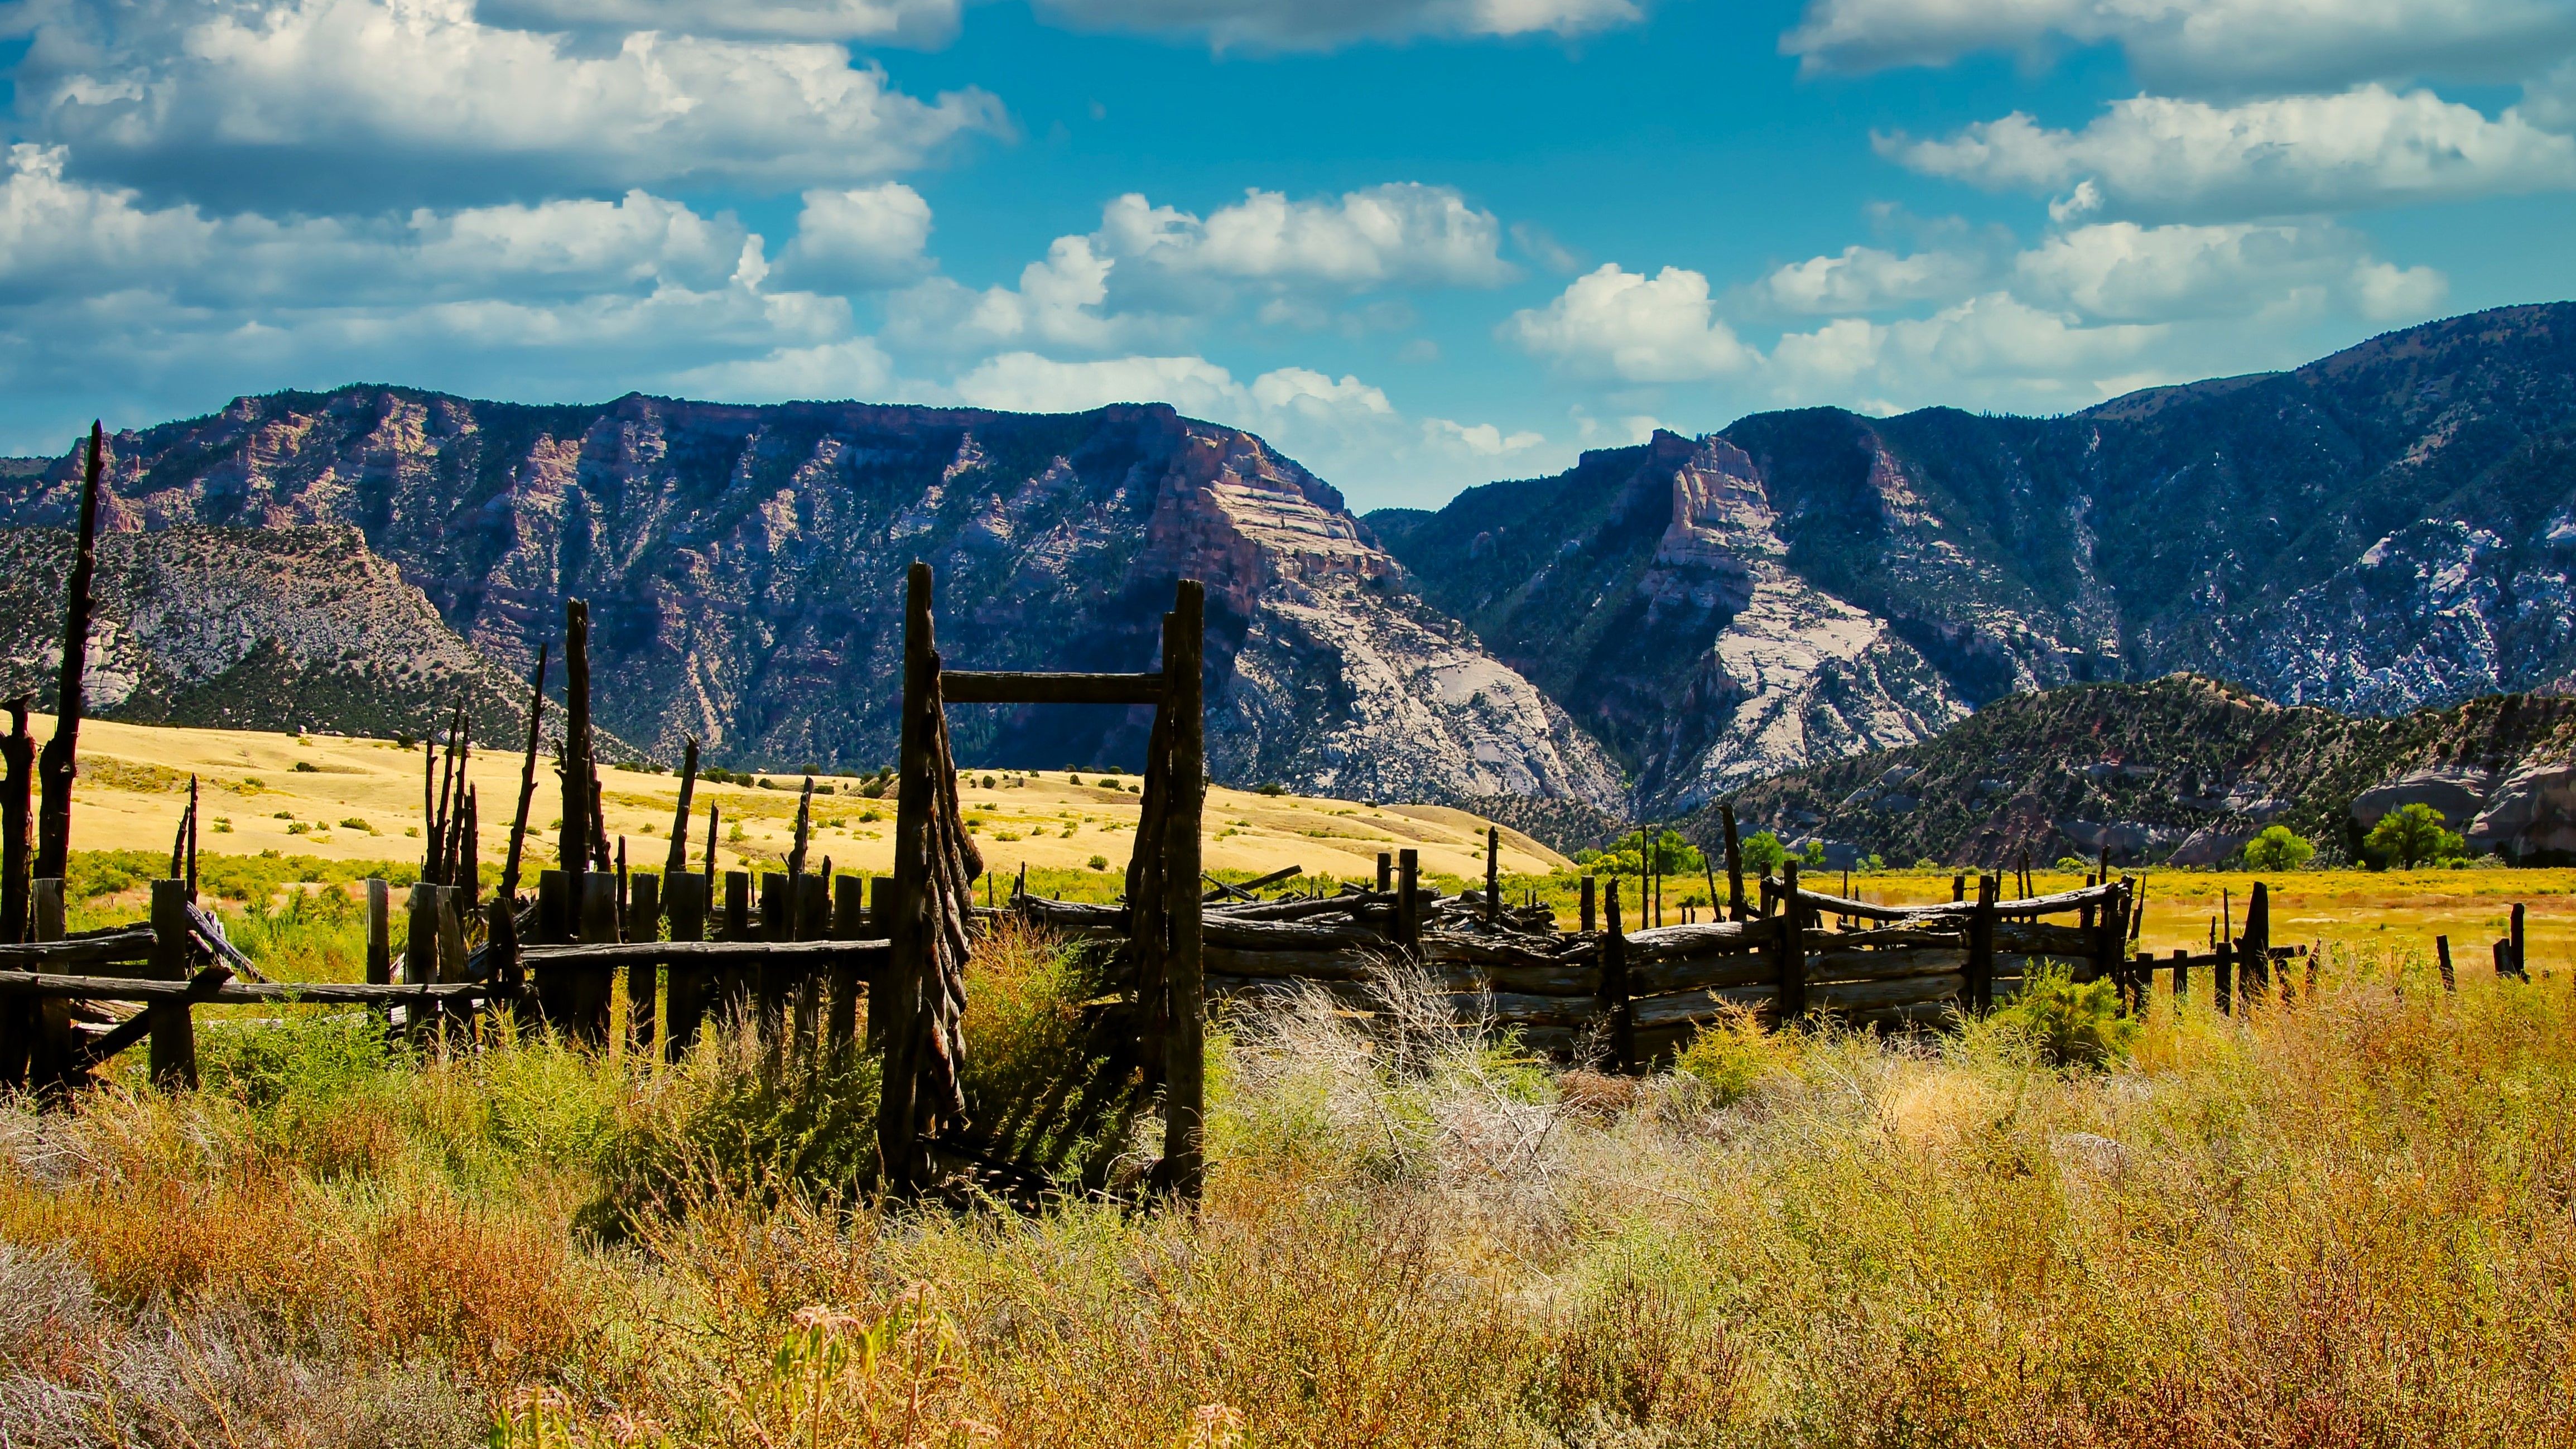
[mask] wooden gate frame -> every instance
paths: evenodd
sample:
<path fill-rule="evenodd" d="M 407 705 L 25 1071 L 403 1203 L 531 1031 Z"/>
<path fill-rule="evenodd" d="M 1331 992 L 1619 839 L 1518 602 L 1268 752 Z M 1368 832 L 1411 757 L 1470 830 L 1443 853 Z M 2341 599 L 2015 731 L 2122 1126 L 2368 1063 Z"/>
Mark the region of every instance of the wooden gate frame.
<path fill-rule="evenodd" d="M 899 1012 L 920 998 L 935 968 L 931 942 L 920 928 L 929 887 L 924 845 L 939 792 L 931 774 L 935 753 L 924 723 L 949 703 L 1153 705 L 1156 709 L 1129 885 L 1128 922 L 1139 960 L 1139 1005 L 1147 1024 L 1141 1054 L 1148 1056 L 1159 1037 L 1167 1125 L 1158 1187 L 1195 1202 L 1204 1184 L 1204 955 L 1201 910 L 1201 836 L 1206 784 L 1204 732 L 1204 586 L 1196 578 L 1177 581 L 1175 608 L 1163 618 L 1163 668 L 1151 674 L 946 671 L 935 647 L 932 568 L 915 560 L 908 573 L 904 639 L 903 700 L 888 988 L 876 996 Z M 881 1088 L 879 1131 L 890 1180 L 900 1184 L 917 1170 L 923 1145 L 914 1137 L 912 1092 L 889 1073 Z"/>

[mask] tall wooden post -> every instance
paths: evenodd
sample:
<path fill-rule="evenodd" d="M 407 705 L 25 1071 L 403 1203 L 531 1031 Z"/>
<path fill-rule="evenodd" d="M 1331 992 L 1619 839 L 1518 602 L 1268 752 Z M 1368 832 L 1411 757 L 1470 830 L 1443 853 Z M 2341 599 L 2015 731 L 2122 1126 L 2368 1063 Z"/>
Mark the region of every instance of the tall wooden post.
<path fill-rule="evenodd" d="M 1587 875 L 1581 878 L 1579 888 L 1579 931 L 1588 934 L 1595 930 L 1596 912 L 1596 877 Z"/>
<path fill-rule="evenodd" d="M 1484 914 L 1486 925 L 1490 928 L 1499 922 L 1499 829 L 1489 824 L 1486 851 L 1486 872 Z"/>
<path fill-rule="evenodd" d="M 407 906 L 407 932 L 403 984 L 420 985 L 435 982 L 437 972 L 437 887 L 427 882 L 417 882 L 410 887 Z"/>
<path fill-rule="evenodd" d="M 694 1044 L 705 1013 L 707 969 L 676 957 L 667 975 L 665 1058 L 677 1062 Z M 675 942 L 693 942 L 703 939 L 707 904 L 706 879 L 684 870 L 667 877 L 670 939 Z"/>
<path fill-rule="evenodd" d="M 586 601 L 570 598 L 565 602 L 566 686 L 566 724 L 561 759 L 561 825 L 558 844 L 560 866 L 567 878 L 567 896 L 578 911 L 586 908 L 588 894 L 584 879 L 591 866 L 591 836 L 595 802 L 592 792 L 593 764 L 591 753 L 590 682 L 587 654 L 588 618 Z"/>
<path fill-rule="evenodd" d="M 1635 1065 L 1634 1025 L 1625 934 L 1622 925 L 1618 877 L 1608 878 L 1605 892 L 1606 928 L 1600 939 L 1600 1004 L 1609 1028 L 1609 1047 L 1613 1071 L 1627 1071 Z"/>
<path fill-rule="evenodd" d="M 1799 862 L 1793 858 L 1783 863 L 1780 893 L 1783 907 L 1776 947 L 1778 954 L 1778 1018 L 1783 1025 L 1803 1017 L 1807 1010 L 1806 973 L 1803 941 L 1806 913 L 1799 900 Z"/>
<path fill-rule="evenodd" d="M 2235 942 L 2222 940 L 2214 948 L 2215 959 L 2212 980 L 2213 1000 L 2222 1014 L 2232 1014 L 2234 1010 L 2235 983 L 2234 970 Z"/>
<path fill-rule="evenodd" d="M 2510 956 L 2514 977 L 2528 981 L 2525 926 L 2526 906 L 2518 901 L 2511 907 L 2510 922 Z"/>
<path fill-rule="evenodd" d="M 1403 848 L 1398 851 L 1396 917 L 1397 942 L 1408 957 L 1417 956 L 1420 948 L 1419 851 L 1412 848 Z"/>
<path fill-rule="evenodd" d="M 181 1000 L 151 1005 L 150 1074 L 155 1084 L 167 1090 L 193 1089 L 199 1085 L 191 1003 Z M 151 882 L 151 921 L 154 934 L 151 975 L 154 979 L 186 981 L 192 936 L 185 879 L 165 879 Z"/>
<path fill-rule="evenodd" d="M 2456 978 L 2450 945 L 2447 935 L 2437 935 L 2435 942 L 2440 980 L 2446 992 L 2456 992 Z"/>
<path fill-rule="evenodd" d="M 95 538 L 103 462 L 103 426 L 94 420 L 81 500 L 74 560 L 67 591 L 63 653 L 58 676 L 55 728 L 41 755 L 38 770 L 40 791 L 39 836 L 33 876 L 58 880 L 67 877 L 73 783 L 76 771 L 77 736 L 83 715 L 85 662 L 94 603 L 92 589 L 96 562 Z"/>
<path fill-rule="evenodd" d="M 1726 864 L 1729 876 L 1728 919 L 1738 921 L 1748 919 L 1738 827 L 1733 806 L 1729 804 L 1721 806 Z"/>
<path fill-rule="evenodd" d="M 2256 881 L 2251 888 L 2244 930 L 2239 938 L 2237 978 L 2240 997 L 2251 1000 L 2265 993 L 2270 981 L 2270 945 L 2268 888 L 2264 882 Z"/>
<path fill-rule="evenodd" d="M 836 1050 L 848 1049 L 855 1041 L 858 1001 L 864 985 L 860 969 L 853 963 L 836 962 L 832 969 L 826 1036 L 830 1046 Z M 835 878 L 832 940 L 851 942 L 867 939 L 869 921 L 866 897 L 868 881 L 862 876 L 843 875 Z"/>
<path fill-rule="evenodd" d="M 80 1073 L 67 1000 L 39 999 L 32 1014 L 30 1082 L 39 1086 L 69 1085 Z M 61 941 L 67 936 L 63 880 L 40 876 L 29 881 L 30 913 L 28 940 L 38 943 Z"/>
<path fill-rule="evenodd" d="M 28 938 L 32 868 L 31 831 L 36 746 L 27 726 L 31 702 L 23 695 L 7 704 L 11 718 L 10 733 L 0 740 L 0 804 L 0 944 L 17 944 Z"/>
<path fill-rule="evenodd" d="M 637 1049 L 648 1053 L 656 1038 L 656 1007 L 660 984 L 658 965 L 649 961 L 638 961 L 627 967 L 628 1039 Z M 661 911 L 660 890 L 662 878 L 651 875 L 636 875 L 630 882 L 629 939 L 650 942 L 659 940 Z"/>
<path fill-rule="evenodd" d="M 584 965 L 575 970 L 571 985 L 573 997 L 573 1035 L 587 1046 L 604 1047 L 609 1043 L 613 968 Z M 592 871 L 579 877 L 579 932 L 582 945 L 609 945 L 617 943 L 616 880 L 604 872 Z"/>
<path fill-rule="evenodd" d="M 1172 721 L 1170 790 L 1164 844 L 1169 865 L 1165 876 L 1170 949 L 1164 962 L 1171 1019 L 1166 1039 L 1164 1168 L 1168 1187 L 1186 1201 L 1198 1200 L 1203 1181 L 1204 1055 L 1204 954 L 1199 884 L 1202 868 L 1202 817 L 1205 791 L 1203 670 L 1204 588 L 1199 579 L 1180 580 L 1172 625 L 1167 634 L 1163 670 Z"/>
<path fill-rule="evenodd" d="M 1991 1011 L 1993 1006 L 1993 977 L 1997 897 L 2001 886 L 1997 876 L 1980 872 L 1978 879 L 1978 897 L 1969 921 L 1966 978 L 1967 1005 L 1971 1011 L 1981 1015 Z"/>
<path fill-rule="evenodd" d="M 889 970 L 871 1006 L 871 1036 L 883 1044 L 877 1143 L 883 1183 L 891 1191 L 911 1189 L 918 1174 L 916 1033 L 913 1028 L 929 968 L 927 894 L 930 887 L 930 816 L 937 795 L 932 773 L 935 746 L 926 709 L 936 690 L 938 664 L 933 633 L 932 573 L 928 563 L 915 561 L 908 572 L 905 620 Z"/>
<path fill-rule="evenodd" d="M 1378 893 L 1385 894 L 1391 891 L 1393 862 L 1391 853 L 1382 851 L 1377 854 L 1376 889 Z"/>

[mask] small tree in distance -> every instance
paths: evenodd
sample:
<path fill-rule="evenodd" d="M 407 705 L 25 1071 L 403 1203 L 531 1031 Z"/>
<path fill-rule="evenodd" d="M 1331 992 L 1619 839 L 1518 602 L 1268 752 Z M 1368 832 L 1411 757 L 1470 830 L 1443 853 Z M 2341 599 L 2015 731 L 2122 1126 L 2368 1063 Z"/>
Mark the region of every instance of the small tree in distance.
<path fill-rule="evenodd" d="M 2381 817 L 2364 839 L 2364 851 L 2377 865 L 2409 869 L 2465 852 L 2465 843 L 2460 835 L 2445 829 L 2446 817 L 2429 805 L 2418 802 L 2404 806 Z"/>
<path fill-rule="evenodd" d="M 2288 871 L 2303 868 L 2313 857 L 2316 849 L 2313 842 L 2281 825 L 2267 826 L 2243 848 L 2246 867 L 2258 871 Z"/>

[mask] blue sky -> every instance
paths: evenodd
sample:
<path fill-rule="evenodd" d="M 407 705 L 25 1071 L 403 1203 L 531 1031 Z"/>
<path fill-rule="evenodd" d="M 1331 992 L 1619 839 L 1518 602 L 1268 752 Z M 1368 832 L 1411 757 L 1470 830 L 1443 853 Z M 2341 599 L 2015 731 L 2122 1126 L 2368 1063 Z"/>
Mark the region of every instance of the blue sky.
<path fill-rule="evenodd" d="M 11 147 L 0 185 L 0 451 L 58 453 L 94 413 L 127 427 L 211 410 L 240 393 L 380 380 L 518 400 L 597 400 L 633 389 L 738 400 L 841 396 L 1053 409 L 1150 398 L 1258 430 L 1367 506 L 1437 503 L 1470 482 L 1548 472 L 1656 425 L 1703 432 L 1769 406 L 2065 411 L 2140 385 L 2291 365 L 2392 327 L 2496 304 L 2567 298 L 2576 193 L 2576 0 L 1302 0 L 5 0 L 0 17 Z"/>

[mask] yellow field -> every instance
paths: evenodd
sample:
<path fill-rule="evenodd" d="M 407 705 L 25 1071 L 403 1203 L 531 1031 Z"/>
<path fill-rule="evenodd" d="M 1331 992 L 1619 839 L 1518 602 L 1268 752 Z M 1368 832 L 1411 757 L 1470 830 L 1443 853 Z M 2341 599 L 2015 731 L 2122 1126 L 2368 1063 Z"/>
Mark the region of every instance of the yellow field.
<path fill-rule="evenodd" d="M 229 855 L 274 850 L 333 859 L 409 859 L 422 848 L 424 750 L 371 739 L 133 725 L 91 720 L 82 725 L 73 832 L 75 849 L 169 849 L 191 774 L 199 776 L 204 799 L 200 849 Z M 1416 847 L 1426 874 L 1482 877 L 1485 820 L 1448 808 L 1262 794 L 1219 787 L 1210 791 L 1206 813 L 1208 869 L 1266 872 L 1290 865 L 1344 879 L 1374 878 L 1376 853 Z M 989 869 L 1084 868 L 1097 856 L 1118 872 L 1131 855 L 1139 802 L 1132 774 L 1106 788 L 1096 775 L 972 771 L 961 794 Z M 721 811 L 718 865 L 757 867 L 782 860 L 790 847 L 801 779 L 779 775 L 776 789 L 697 783 L 690 860 L 704 861 L 708 806 Z M 859 797 L 855 780 L 826 779 L 837 794 L 815 798 L 813 854 L 846 869 L 880 872 L 891 869 L 893 800 Z M 611 768 L 601 775 L 608 830 L 625 838 L 635 865 L 658 865 L 667 854 L 678 777 Z M 517 800 L 521 756 L 478 751 L 469 772 L 478 794 L 482 859 L 500 860 Z M 531 814 L 532 854 L 551 860 L 560 818 L 560 786 L 543 760 Z M 1535 842 L 1506 829 L 1500 863 L 1506 873 L 1544 874 L 1569 862 Z M 39 716 L 33 727 L 40 740 L 50 736 L 52 720 Z"/>
<path fill-rule="evenodd" d="M 2511 905 L 2526 904 L 2527 951 L 2534 973 L 2576 958 L 2576 869 L 2438 870 L 2375 872 L 2364 870 L 2299 871 L 2276 874 L 2154 869 L 2144 871 L 2147 913 L 2140 946 L 2160 953 L 2205 943 L 2223 904 L 2231 921 L 2241 926 L 2250 885 L 2260 878 L 2271 896 L 2272 938 L 2281 945 L 2337 940 L 2432 950 L 2436 935 L 2448 935 L 2457 967 L 2492 972 L 2489 943 L 2506 933 Z M 1916 904 L 1951 898 L 1949 874 L 1854 876 L 1852 890 L 1857 898 L 1890 904 Z M 2035 886 L 2043 894 L 2081 886 L 2082 876 L 2040 871 Z M 1808 878 L 1819 889 L 1840 890 L 1840 876 L 1819 872 Z"/>

